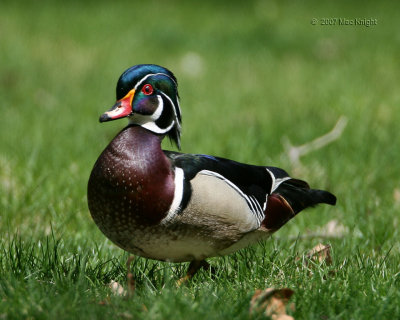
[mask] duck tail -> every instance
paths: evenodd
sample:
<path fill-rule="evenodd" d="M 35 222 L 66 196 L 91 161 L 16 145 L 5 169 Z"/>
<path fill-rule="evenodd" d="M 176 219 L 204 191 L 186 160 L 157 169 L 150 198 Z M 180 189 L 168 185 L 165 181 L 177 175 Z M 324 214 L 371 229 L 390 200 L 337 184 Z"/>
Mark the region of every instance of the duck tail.
<path fill-rule="evenodd" d="M 310 189 L 309 185 L 304 181 L 296 179 L 291 179 L 282 183 L 273 193 L 281 195 L 290 205 L 295 213 L 296 214 L 306 208 L 315 206 L 318 204 L 323 203 L 331 205 L 336 205 L 336 197 L 331 193 L 327 191 L 314 189 Z"/>
<path fill-rule="evenodd" d="M 332 205 L 336 205 L 336 198 L 332 193 L 323 190 L 311 189 L 307 183 L 301 180 L 295 179 L 290 179 L 281 183 L 277 189 L 272 194 L 268 196 L 267 207 L 265 211 L 265 218 L 262 224 L 265 228 L 277 230 L 293 217 L 303 210 L 309 207 L 313 207 L 321 203 Z"/>

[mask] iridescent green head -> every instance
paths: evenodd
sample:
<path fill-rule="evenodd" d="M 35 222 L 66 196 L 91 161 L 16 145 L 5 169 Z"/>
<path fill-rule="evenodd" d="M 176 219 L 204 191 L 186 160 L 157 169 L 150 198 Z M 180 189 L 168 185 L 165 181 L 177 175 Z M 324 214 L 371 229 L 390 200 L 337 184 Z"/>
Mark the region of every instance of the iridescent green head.
<path fill-rule="evenodd" d="M 157 65 L 147 64 L 143 64 L 134 66 L 126 70 L 120 77 L 118 81 L 116 91 L 117 101 L 113 107 L 108 111 L 101 115 L 100 122 L 103 122 L 128 117 L 131 124 L 139 125 L 157 134 L 164 135 L 168 135 L 171 140 L 175 142 L 178 148 L 180 147 L 181 113 L 179 103 L 179 97 L 177 89 L 177 81 L 172 72 L 167 69 Z"/>

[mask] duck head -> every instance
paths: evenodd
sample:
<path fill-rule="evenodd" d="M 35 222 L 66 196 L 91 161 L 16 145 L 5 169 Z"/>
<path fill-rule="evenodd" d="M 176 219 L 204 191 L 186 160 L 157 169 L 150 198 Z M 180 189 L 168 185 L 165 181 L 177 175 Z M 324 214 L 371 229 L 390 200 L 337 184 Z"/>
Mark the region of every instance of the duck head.
<path fill-rule="evenodd" d="M 167 135 L 180 149 L 181 113 L 179 103 L 179 98 L 177 88 L 177 80 L 171 71 L 158 65 L 143 64 L 134 66 L 126 70 L 120 77 L 117 84 L 116 91 L 117 100 L 112 108 L 100 116 L 100 122 L 104 122 L 118 119 L 128 117 L 130 125 L 138 125 L 158 135 Z"/>

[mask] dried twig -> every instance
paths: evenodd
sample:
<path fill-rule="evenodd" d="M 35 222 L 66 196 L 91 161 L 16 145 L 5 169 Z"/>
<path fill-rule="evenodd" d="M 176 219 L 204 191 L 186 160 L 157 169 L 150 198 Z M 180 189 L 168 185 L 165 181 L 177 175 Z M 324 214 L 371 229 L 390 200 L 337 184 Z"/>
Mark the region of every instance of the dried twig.
<path fill-rule="evenodd" d="M 347 119 L 345 116 L 341 116 L 338 120 L 333 129 L 329 132 L 324 135 L 317 138 L 305 144 L 298 146 L 293 146 L 290 141 L 288 137 L 283 137 L 283 143 L 285 151 L 288 156 L 293 167 L 297 167 L 300 166 L 300 157 L 310 152 L 321 148 L 339 138 L 347 124 Z"/>

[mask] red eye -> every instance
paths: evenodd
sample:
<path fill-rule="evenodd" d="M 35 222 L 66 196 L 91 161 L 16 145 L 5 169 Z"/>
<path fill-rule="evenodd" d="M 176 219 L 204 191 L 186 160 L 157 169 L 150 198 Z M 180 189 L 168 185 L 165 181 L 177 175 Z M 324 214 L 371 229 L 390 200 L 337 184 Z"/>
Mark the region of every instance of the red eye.
<path fill-rule="evenodd" d="M 142 88 L 142 92 L 146 95 L 151 95 L 153 93 L 153 89 L 152 85 L 148 84 L 145 84 Z"/>

